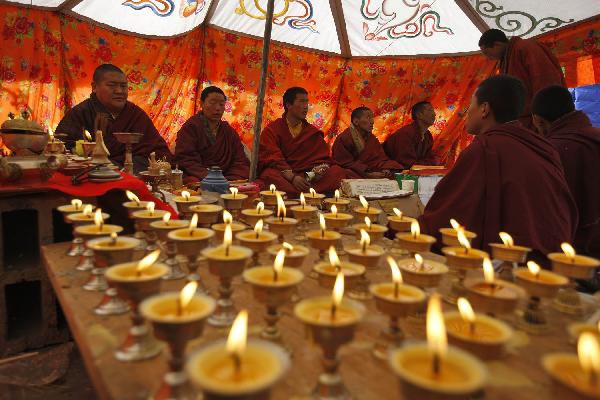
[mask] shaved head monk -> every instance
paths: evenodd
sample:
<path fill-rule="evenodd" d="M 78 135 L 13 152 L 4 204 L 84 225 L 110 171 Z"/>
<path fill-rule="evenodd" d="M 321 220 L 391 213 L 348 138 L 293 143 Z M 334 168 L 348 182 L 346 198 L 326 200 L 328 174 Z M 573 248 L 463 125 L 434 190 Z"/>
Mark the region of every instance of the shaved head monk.
<path fill-rule="evenodd" d="M 367 107 L 359 107 L 352 111 L 351 118 L 351 124 L 347 129 L 337 136 L 332 148 L 332 158 L 344 168 L 350 170 L 362 178 L 393 178 L 393 172 L 401 171 L 404 166 L 388 158 L 384 151 L 382 146 L 378 140 L 373 134 L 374 121 L 373 112 Z"/>
<path fill-rule="evenodd" d="M 482 52 L 487 58 L 499 62 L 499 69 L 500 73 L 514 76 L 522 80 L 526 89 L 526 97 L 524 109 L 519 119 L 527 128 L 534 129 L 531 118 L 531 101 L 535 93 L 544 88 L 551 85 L 557 85 L 566 86 L 564 76 L 559 62 L 549 48 L 534 39 L 522 39 L 518 37 L 507 38 L 503 31 L 496 29 L 491 29 L 483 33 L 479 41 L 479 46 Z"/>
<path fill-rule="evenodd" d="M 202 180 L 207 174 L 210 167 L 217 166 L 222 170 L 225 177 L 229 180 L 249 179 L 249 162 L 238 134 L 227 122 L 222 120 L 227 98 L 222 90 L 215 86 L 209 86 L 201 92 L 201 104 L 202 110 L 187 121 L 178 132 L 175 151 L 175 159 L 184 173 L 184 181 L 191 182 Z"/>
<path fill-rule="evenodd" d="M 509 233 L 517 243 L 534 249 L 532 256 L 541 261 L 547 253 L 560 250 L 560 243 L 572 240 L 577 222 L 577 210 L 565 179 L 559 156 L 548 140 L 526 129 L 516 120 L 522 112 L 525 100 L 525 88 L 519 79 L 506 75 L 500 75 L 483 80 L 474 94 L 466 118 L 466 131 L 475 136 L 471 144 L 461 153 L 453 168 L 440 182 L 419 221 L 424 231 L 439 237 L 439 229 L 450 226 L 449 219 L 454 218 L 461 224 L 478 235 L 473 242 L 473 247 L 486 248 L 489 243 L 498 242 L 500 230 Z"/>
<path fill-rule="evenodd" d="M 133 146 L 133 153 L 134 171 L 139 172 L 147 169 L 149 153 L 155 152 L 158 159 L 165 158 L 170 162 L 171 154 L 165 141 L 158 132 L 149 116 L 140 108 L 127 100 L 128 96 L 128 81 L 122 70 L 111 64 L 104 64 L 97 67 L 93 75 L 92 90 L 90 97 L 67 112 L 56 128 L 56 133 L 64 133 L 68 135 L 66 142 L 67 147 L 72 148 L 77 140 L 83 139 L 83 131 L 87 130 L 94 137 L 97 130 L 102 131 L 105 144 L 110 154 L 109 158 L 115 163 L 122 166 L 124 162 L 125 150 L 125 145 L 118 142 L 113 135 L 114 132 L 127 132 L 144 134 L 139 143 Z"/>
<path fill-rule="evenodd" d="M 548 138 L 558 152 L 562 161 L 566 179 L 579 210 L 579 222 L 574 241 L 574 246 L 578 252 L 590 255 L 594 257 L 600 257 L 600 177 L 598 173 L 600 169 L 600 129 L 594 128 L 588 117 L 584 112 L 575 110 L 575 106 L 569 90 L 560 86 L 550 86 L 538 92 L 535 96 L 532 103 L 533 123 L 541 134 Z"/>
<path fill-rule="evenodd" d="M 414 165 L 437 165 L 432 151 L 433 143 L 433 137 L 429 129 L 434 124 L 436 116 L 435 111 L 430 102 L 422 101 L 412 105 L 411 111 L 412 123 L 401 128 L 387 138 L 383 145 L 385 152 L 390 159 L 395 161 L 404 166 L 404 168 L 409 169 Z"/>
<path fill-rule="evenodd" d="M 274 183 L 278 189 L 297 196 L 300 192 L 307 192 L 311 186 L 318 192 L 327 193 L 339 188 L 341 180 L 346 178 L 346 172 L 329 156 L 329 147 L 324 139 L 324 133 L 306 121 L 309 103 L 308 91 L 299 87 L 293 87 L 286 90 L 283 97 L 284 111 L 283 116 L 266 126 L 261 135 L 259 153 L 260 184 L 267 186 Z"/>

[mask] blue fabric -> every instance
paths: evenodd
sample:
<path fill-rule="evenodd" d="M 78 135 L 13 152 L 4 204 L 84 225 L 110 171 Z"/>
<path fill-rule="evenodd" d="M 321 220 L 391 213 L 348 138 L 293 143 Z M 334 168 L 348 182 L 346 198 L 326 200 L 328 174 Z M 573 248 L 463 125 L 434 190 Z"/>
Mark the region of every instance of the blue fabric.
<path fill-rule="evenodd" d="M 600 84 L 593 85 L 585 86 L 569 89 L 574 99 L 576 109 L 586 113 L 594 126 L 600 128 Z"/>

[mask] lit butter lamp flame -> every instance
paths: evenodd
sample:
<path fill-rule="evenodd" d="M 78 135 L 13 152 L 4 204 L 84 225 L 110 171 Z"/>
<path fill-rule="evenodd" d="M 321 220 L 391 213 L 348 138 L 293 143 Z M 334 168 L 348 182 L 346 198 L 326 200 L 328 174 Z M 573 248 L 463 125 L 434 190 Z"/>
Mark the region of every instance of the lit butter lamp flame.
<path fill-rule="evenodd" d="M 180 316 L 185 313 L 187 307 L 191 301 L 195 294 L 198 286 L 197 282 L 193 281 L 188 282 L 180 292 L 180 294 L 177 300 L 177 316 Z"/>
<path fill-rule="evenodd" d="M 463 297 L 459 297 L 457 301 L 457 305 L 462 319 L 469 324 L 469 331 L 471 336 L 475 336 L 475 330 L 476 324 L 475 326 L 476 317 L 472 307 L 470 303 L 467 299 Z"/>
<path fill-rule="evenodd" d="M 368 202 L 364 196 L 360 195 L 359 198 L 359 200 L 362 205 L 365 209 L 368 214 L 370 207 L 370 206 Z"/>
<path fill-rule="evenodd" d="M 337 218 L 338 211 L 336 206 L 334 205 L 332 205 L 330 211 L 331 209 L 331 212 L 334 218 Z"/>
<path fill-rule="evenodd" d="M 238 188 L 234 187 L 232 187 L 229 189 L 231 193 L 232 194 L 234 199 L 235 199 L 237 194 L 238 194 Z"/>
<path fill-rule="evenodd" d="M 87 142 L 92 142 L 92 137 L 89 131 L 85 129 L 84 132 L 84 136 Z"/>
<path fill-rule="evenodd" d="M 413 239 L 417 240 L 420 236 L 420 226 L 417 220 L 413 220 L 411 223 L 411 232 Z"/>
<path fill-rule="evenodd" d="M 162 220 L 168 227 L 171 216 L 171 213 L 169 212 L 167 212 L 163 215 Z"/>
<path fill-rule="evenodd" d="M 364 221 L 366 226 L 369 231 L 371 230 L 372 224 L 371 220 L 367 215 L 365 218 L 364 216 Z"/>
<path fill-rule="evenodd" d="M 253 229 L 256 234 L 256 239 L 259 239 L 260 235 L 262 232 L 263 228 L 263 224 L 264 224 L 262 219 L 261 219 L 257 221 Z"/>
<path fill-rule="evenodd" d="M 424 268 L 424 260 L 422 256 L 420 254 L 416 253 L 415 252 L 415 256 L 414 256 L 417 267 L 419 271 L 422 271 Z"/>
<path fill-rule="evenodd" d="M 339 202 L 340 196 L 340 191 L 336 189 L 334 193 L 334 196 L 335 202 Z"/>
<path fill-rule="evenodd" d="M 466 254 L 468 254 L 471 248 L 471 245 L 465 234 L 463 229 L 459 229 L 457 232 L 457 237 L 460 244 L 464 247 L 465 253 Z"/>
<path fill-rule="evenodd" d="M 247 340 L 247 332 L 248 314 L 247 310 L 243 310 L 238 313 L 235 319 L 230 330 L 226 344 L 226 350 L 233 360 L 235 375 L 237 376 L 240 374 L 242 365 L 241 361 L 243 353 L 245 352 Z"/>
<path fill-rule="evenodd" d="M 289 253 L 293 251 L 294 249 L 293 245 L 287 242 L 285 242 L 282 244 L 282 248 L 285 249 L 286 253 Z"/>
<path fill-rule="evenodd" d="M 280 249 L 277 254 L 274 261 L 273 268 L 273 282 L 277 282 L 279 277 L 282 273 L 285 260 L 286 250 L 284 249 Z"/>
<path fill-rule="evenodd" d="M 600 346 L 594 334 L 590 332 L 584 332 L 579 337 L 577 345 L 578 357 L 581 367 L 588 378 L 590 386 L 595 387 L 598 385 L 598 377 L 600 374 Z"/>
<path fill-rule="evenodd" d="M 190 237 L 191 236 L 195 235 L 194 234 L 195 229 L 197 228 L 198 220 L 198 214 L 194 213 L 194 214 L 191 219 L 188 228 Z"/>
<path fill-rule="evenodd" d="M 330 265 L 335 268 L 339 272 L 341 272 L 341 263 L 334 246 L 330 246 L 329 249 L 329 257 Z"/>
<path fill-rule="evenodd" d="M 567 242 L 563 242 L 562 244 L 561 242 L 561 248 L 565 255 L 573 262 L 575 261 L 576 253 L 575 249 L 568 243 Z"/>
<path fill-rule="evenodd" d="M 402 219 L 403 215 L 402 211 L 401 211 L 397 208 L 393 208 L 393 211 L 396 216 L 401 219 Z"/>
<path fill-rule="evenodd" d="M 343 272 L 339 271 L 337 275 L 334 285 L 332 293 L 332 299 L 331 312 L 330 314 L 332 322 L 334 319 L 335 321 L 337 309 L 341 303 L 343 297 L 344 291 L 344 277 Z"/>
<path fill-rule="evenodd" d="M 110 236 L 111 240 L 110 239 L 110 244 L 111 246 L 115 246 L 117 243 L 118 238 L 118 234 L 116 232 L 112 232 Z"/>
<path fill-rule="evenodd" d="M 229 225 L 232 224 L 233 220 L 232 214 L 226 210 L 224 210 L 223 213 L 223 221 L 225 225 Z"/>
<path fill-rule="evenodd" d="M 104 222 L 102 214 L 102 209 L 98 208 L 95 213 L 94 218 L 94 222 L 95 224 L 98 228 L 99 232 L 102 232 L 103 230 Z"/>
<path fill-rule="evenodd" d="M 320 213 L 319 216 L 319 221 L 321 232 L 321 238 L 323 238 L 325 237 L 326 225 L 324 215 Z"/>
<path fill-rule="evenodd" d="M 503 243 L 506 247 L 510 248 L 514 246 L 514 241 L 511 235 L 505 232 L 499 232 L 499 235 Z"/>
<path fill-rule="evenodd" d="M 389 256 L 388 255 L 387 260 L 387 261 L 391 269 L 393 282 L 394 286 L 394 297 L 398 299 L 399 293 L 399 287 L 402 282 L 403 282 L 401 273 L 396 261 L 393 257 Z"/>
<path fill-rule="evenodd" d="M 84 207 L 83 211 L 83 215 L 87 217 L 91 217 L 93 212 L 93 208 L 92 205 L 88 204 Z"/>
<path fill-rule="evenodd" d="M 160 249 L 157 249 L 152 252 L 143 258 L 139 261 L 136 267 L 136 277 L 140 277 L 143 271 L 153 265 L 158 259 L 161 253 Z"/>
<path fill-rule="evenodd" d="M 282 197 L 279 193 L 276 194 L 277 202 L 277 217 L 279 217 L 281 222 L 283 222 L 285 217 L 286 217 L 286 209 L 285 204 Z"/>
<path fill-rule="evenodd" d="M 126 194 L 127 198 L 131 201 L 135 202 L 138 207 L 140 205 L 140 201 L 137 195 L 136 195 L 132 192 L 128 190 L 127 189 Z"/>
<path fill-rule="evenodd" d="M 230 248 L 232 243 L 232 229 L 231 224 L 227 224 L 225 227 L 223 239 L 223 245 L 225 249 L 225 256 L 228 257 L 230 252 Z"/>
<path fill-rule="evenodd" d="M 316 196 L 316 191 L 312 188 L 309 189 L 309 193 L 310 193 L 312 198 L 315 198 Z"/>
<path fill-rule="evenodd" d="M 303 193 L 300 193 L 300 202 L 303 210 L 305 209 L 306 203 L 305 197 Z"/>
<path fill-rule="evenodd" d="M 273 184 L 271 184 L 269 188 L 269 189 L 271 193 L 271 194 L 275 194 L 276 190 L 277 190 L 275 185 Z"/>
<path fill-rule="evenodd" d="M 181 197 L 183 197 L 184 201 L 189 201 L 191 197 L 190 192 L 188 191 L 182 191 L 181 193 Z"/>
<path fill-rule="evenodd" d="M 541 268 L 538 264 L 533 261 L 528 261 L 527 263 L 527 267 L 529 271 L 534 277 L 536 279 L 540 278 L 539 277 L 540 272 Z"/>
<path fill-rule="evenodd" d="M 50 142 L 54 142 L 55 138 L 54 137 L 54 133 L 52 129 L 53 128 L 48 127 L 48 131 L 49 139 Z"/>
<path fill-rule="evenodd" d="M 256 211 L 258 215 L 262 214 L 264 210 L 265 206 L 264 207 L 264 202 L 259 202 L 256 207 Z"/>
<path fill-rule="evenodd" d="M 450 219 L 450 224 L 454 230 L 458 233 L 459 231 L 460 230 L 465 228 L 463 227 L 458 223 L 456 219 Z"/>
<path fill-rule="evenodd" d="M 81 209 L 83 203 L 82 200 L 78 199 L 73 199 L 71 200 L 71 204 L 77 212 L 78 211 Z"/>
<path fill-rule="evenodd" d="M 149 201 L 146 206 L 146 210 L 149 212 L 150 216 L 152 216 L 154 215 L 155 203 L 151 201 Z"/>
<path fill-rule="evenodd" d="M 492 293 L 494 292 L 496 288 L 495 277 L 495 272 L 492 264 L 489 258 L 485 257 L 483 261 L 483 270 L 484 278 L 485 282 L 489 284 L 491 289 Z"/>
<path fill-rule="evenodd" d="M 368 233 L 363 229 L 361 229 L 360 232 L 361 237 L 360 240 L 360 244 L 362 248 L 362 252 L 365 253 L 367 252 L 367 248 L 369 247 L 370 243 L 370 237 Z"/>
<path fill-rule="evenodd" d="M 426 329 L 428 346 L 432 354 L 432 372 L 435 377 L 440 376 L 442 365 L 442 361 L 445 356 L 447 349 L 447 338 L 445 325 L 442 310 L 440 295 L 435 292 L 429 299 L 426 318 Z"/>

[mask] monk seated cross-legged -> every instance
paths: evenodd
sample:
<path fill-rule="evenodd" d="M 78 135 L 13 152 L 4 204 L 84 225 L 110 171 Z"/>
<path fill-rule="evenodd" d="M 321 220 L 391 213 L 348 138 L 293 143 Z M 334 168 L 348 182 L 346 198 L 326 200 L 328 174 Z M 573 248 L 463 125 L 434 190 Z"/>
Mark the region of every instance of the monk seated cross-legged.
<path fill-rule="evenodd" d="M 308 93 L 304 88 L 292 87 L 285 92 L 283 99 L 285 112 L 283 116 L 266 126 L 261 135 L 260 139 L 259 158 L 260 180 L 264 187 L 274 183 L 277 188 L 295 197 L 301 192 L 307 192 L 310 187 L 321 193 L 327 193 L 339 188 L 341 180 L 346 178 L 346 172 L 329 156 L 329 148 L 324 139 L 324 133 L 306 121 L 309 102 Z"/>
<path fill-rule="evenodd" d="M 83 133 L 86 129 L 93 137 L 98 129 L 102 131 L 105 144 L 110 154 L 110 160 L 119 165 L 123 166 L 125 155 L 125 145 L 118 142 L 113 133 L 118 132 L 139 133 L 144 134 L 139 142 L 133 146 L 133 155 L 134 171 L 139 172 L 147 169 L 149 156 L 152 152 L 156 153 L 157 158 L 171 160 L 171 154 L 166 142 L 156 129 L 148 115 L 138 106 L 128 101 L 128 84 L 126 76 L 119 68 L 111 64 L 104 64 L 97 67 L 93 75 L 92 90 L 90 97 L 67 112 L 56 128 L 56 133 L 64 133 L 68 135 L 65 143 L 68 148 L 73 148 L 77 140 L 83 139 Z"/>
<path fill-rule="evenodd" d="M 432 149 L 433 145 L 433 137 L 429 129 L 435 121 L 436 116 L 435 111 L 430 103 L 426 101 L 422 101 L 413 105 L 411 109 L 412 123 L 401 128 L 389 136 L 385 141 L 383 145 L 384 150 L 389 158 L 409 169 L 414 165 L 436 165 L 436 163 Z"/>
<path fill-rule="evenodd" d="M 532 106 L 533 122 L 539 133 L 543 135 L 550 141 L 557 151 L 562 161 L 566 179 L 579 210 L 579 222 L 573 245 L 577 251 L 600 259 L 600 177 L 598 173 L 600 169 L 600 129 L 593 127 L 591 121 L 584 112 L 575 110 L 573 99 L 568 89 L 560 86 L 550 86 L 538 92 L 533 99 Z"/>
<path fill-rule="evenodd" d="M 176 142 L 175 155 L 175 160 L 184 173 L 184 179 L 187 183 L 201 180 L 207 175 L 209 167 L 218 166 L 222 170 L 225 177 L 229 180 L 235 180 L 248 179 L 249 171 L 249 162 L 238 134 L 226 121 L 222 121 L 226 100 L 224 92 L 219 87 L 211 86 L 204 89 L 201 94 L 202 111 L 188 119 L 178 133 Z"/>
<path fill-rule="evenodd" d="M 541 136 L 525 128 L 516 120 L 521 114 L 525 99 L 525 89 L 521 81 L 508 75 L 499 75 L 487 79 L 480 84 L 473 96 L 466 118 L 466 131 L 475 136 L 473 141 L 460 155 L 453 168 L 439 183 L 423 214 L 419 219 L 423 231 L 439 237 L 438 229 L 449 226 L 449 219 L 454 218 L 479 236 L 472 243 L 475 248 L 486 248 L 489 243 L 498 242 L 500 230 L 512 235 L 516 243 L 533 248 L 533 258 L 541 260 L 541 256 L 560 249 L 560 243 L 572 240 L 577 223 L 577 210 L 565 179 L 560 159 L 550 142 Z"/>
<path fill-rule="evenodd" d="M 351 124 L 346 130 L 338 135 L 332 147 L 332 158 L 344 168 L 352 171 L 362 178 L 392 178 L 394 172 L 398 172 L 402 170 L 403 166 L 395 161 L 389 159 L 385 153 L 382 146 L 376 137 L 372 134 L 374 123 L 373 113 L 368 107 L 361 107 L 354 109 L 351 115 Z"/>

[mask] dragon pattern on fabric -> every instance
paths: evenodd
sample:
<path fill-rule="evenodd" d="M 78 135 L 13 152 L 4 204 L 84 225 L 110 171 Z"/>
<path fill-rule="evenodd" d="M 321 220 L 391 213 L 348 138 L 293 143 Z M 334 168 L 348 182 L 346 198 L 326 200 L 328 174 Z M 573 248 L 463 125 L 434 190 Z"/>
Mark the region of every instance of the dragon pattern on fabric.
<path fill-rule="evenodd" d="M 127 0 L 122 3 L 122 5 L 130 7 L 136 10 L 141 10 L 147 8 L 151 10 L 156 15 L 160 17 L 167 17 L 174 13 L 176 6 L 174 0 Z M 180 7 L 180 16 L 185 18 L 199 13 L 206 7 L 206 0 L 181 0 Z"/>
<path fill-rule="evenodd" d="M 283 4 L 275 10 L 273 18 L 273 23 L 280 26 L 286 25 L 292 29 L 299 30 L 307 29 L 317 34 L 316 23 L 314 19 L 314 9 L 311 0 L 284 0 L 277 4 Z M 266 19 L 266 6 L 262 6 L 259 0 L 239 0 L 239 5 L 235 12 L 240 15 L 245 15 L 253 19 L 262 20 Z"/>

